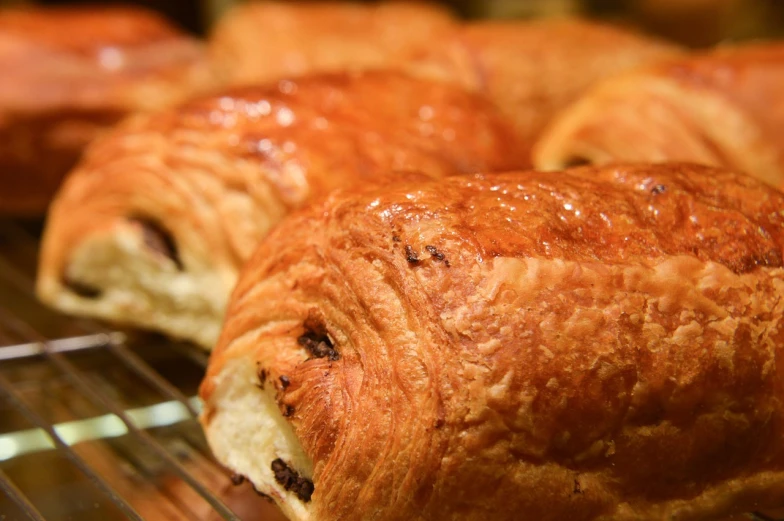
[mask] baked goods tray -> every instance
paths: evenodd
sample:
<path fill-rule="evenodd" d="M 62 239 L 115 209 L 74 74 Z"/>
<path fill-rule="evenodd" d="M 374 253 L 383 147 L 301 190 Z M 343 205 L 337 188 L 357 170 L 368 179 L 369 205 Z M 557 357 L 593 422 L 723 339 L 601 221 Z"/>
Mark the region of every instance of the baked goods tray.
<path fill-rule="evenodd" d="M 190 346 L 147 335 L 108 328 L 100 323 L 61 315 L 37 303 L 33 290 L 41 223 L 0 220 L 0 491 L 0 520 L 176 520 L 197 519 L 204 520 L 283 521 L 281 514 L 248 486 L 234 487 L 229 473 L 213 460 L 196 418 L 201 407 L 196 395 L 208 358 L 204 352 Z M 763 514 L 749 514 L 733 520 L 783 521 Z"/>
<path fill-rule="evenodd" d="M 22 223 L 0 219 L 0 491 L 0 518 L 4 520 L 140 520 L 231 519 L 280 521 L 281 515 L 247 486 L 232 487 L 230 475 L 213 460 L 196 418 L 200 405 L 195 395 L 207 362 L 206 354 L 194 348 L 154 337 L 113 330 L 95 322 L 65 317 L 38 304 L 33 293 L 40 223 Z"/>

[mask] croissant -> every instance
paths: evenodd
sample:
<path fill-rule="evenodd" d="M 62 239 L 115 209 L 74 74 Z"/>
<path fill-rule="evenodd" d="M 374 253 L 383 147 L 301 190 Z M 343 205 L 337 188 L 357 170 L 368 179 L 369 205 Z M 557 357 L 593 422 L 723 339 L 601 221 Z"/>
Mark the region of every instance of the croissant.
<path fill-rule="evenodd" d="M 395 180 L 394 171 L 421 171 L 432 177 L 455 173 L 513 168 L 528 163 L 525 149 L 507 121 L 483 98 L 447 84 L 413 79 L 397 73 L 319 75 L 264 87 L 245 87 L 195 100 L 175 109 L 134 118 L 93 143 L 52 204 L 43 240 L 37 288 L 40 299 L 61 310 L 157 330 L 211 347 L 217 337 L 223 310 L 241 264 L 248 258 L 260 238 L 288 212 L 341 186 Z"/>
<path fill-rule="evenodd" d="M 428 5 L 393 2 L 364 6 L 340 2 L 314 3 L 254 2 L 239 5 L 218 23 L 210 39 L 210 49 L 214 61 L 221 64 L 223 80 L 230 83 L 245 83 L 325 70 L 382 68 L 402 70 L 408 73 L 455 83 L 486 94 L 516 123 L 522 136 L 532 141 L 554 114 L 600 78 L 643 64 L 681 53 L 674 46 L 611 26 L 579 20 L 527 22 L 482 22 L 463 24 L 451 18 L 447 12 Z"/>
<path fill-rule="evenodd" d="M 32 9 L 0 9 L 0 178 L 0 214 L 41 215 L 65 173 L 74 166 L 86 144 L 130 112 L 155 109 L 175 102 L 194 92 L 210 89 L 214 82 L 202 44 L 189 37 L 152 12 L 137 8 L 38 8 Z"/>
<path fill-rule="evenodd" d="M 559 116 L 537 144 L 534 158 L 537 167 L 544 169 L 560 169 L 567 165 L 578 163 L 603 164 L 617 160 L 654 162 L 680 160 L 727 167 L 745 172 L 777 187 L 784 187 L 784 45 L 771 43 L 717 49 L 711 52 L 669 61 L 609 79 L 591 90 Z"/>
<path fill-rule="evenodd" d="M 274 499 L 291 520 L 535 520 L 625 521 L 696 520 L 755 509 L 784 507 L 784 260 L 784 195 L 749 177 L 707 167 L 677 165 L 587 167 L 558 174 L 520 172 L 454 177 L 364 191 L 342 190 L 288 218 L 268 235 L 243 269 L 227 311 L 225 324 L 200 392 L 205 405 L 201 421 L 216 457 Z"/>

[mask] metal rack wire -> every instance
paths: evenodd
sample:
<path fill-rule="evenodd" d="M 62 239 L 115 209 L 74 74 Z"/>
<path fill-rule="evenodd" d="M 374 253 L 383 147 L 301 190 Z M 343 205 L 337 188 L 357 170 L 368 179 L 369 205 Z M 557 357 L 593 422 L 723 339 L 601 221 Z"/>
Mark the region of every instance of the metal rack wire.
<path fill-rule="evenodd" d="M 208 360 L 206 354 L 189 346 L 107 329 L 92 321 L 64 317 L 38 304 L 32 291 L 37 255 L 37 227 L 0 220 L 0 492 L 0 520 L 116 519 L 149 520 L 192 519 L 262 521 L 282 521 L 284 516 L 265 500 L 253 494 L 251 487 L 234 487 L 227 472 L 213 460 L 197 422 L 199 403 L 194 395 Z M 778 521 L 763 514 L 748 514 L 747 520 Z"/>
<path fill-rule="evenodd" d="M 253 519 L 273 521 L 283 518 L 273 507 L 247 489 L 236 491 L 227 472 L 212 459 L 197 422 L 199 403 L 194 396 L 208 356 L 191 348 L 152 337 L 137 337 L 108 329 L 94 322 L 63 317 L 37 304 L 32 290 L 37 251 L 36 231 L 14 222 L 0 221 L 0 491 L 0 519 L 213 519 L 240 520 L 234 510 L 251 510 Z"/>

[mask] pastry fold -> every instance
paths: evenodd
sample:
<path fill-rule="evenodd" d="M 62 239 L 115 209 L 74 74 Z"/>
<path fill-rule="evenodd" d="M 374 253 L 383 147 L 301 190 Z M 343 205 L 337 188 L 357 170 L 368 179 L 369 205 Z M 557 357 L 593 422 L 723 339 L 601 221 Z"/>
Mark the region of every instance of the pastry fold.
<path fill-rule="evenodd" d="M 42 215 L 65 174 L 74 166 L 86 144 L 128 114 L 137 111 L 158 109 L 180 101 L 191 94 L 211 88 L 214 80 L 202 44 L 174 27 L 153 12 L 137 8 L 37 8 L 0 10 L 0 166 L 0 214 L 33 216 Z"/>
<path fill-rule="evenodd" d="M 634 161 L 655 162 L 679 160 L 726 167 L 743 171 L 777 187 L 784 187 L 784 49 L 784 44 L 769 43 L 716 49 L 710 52 L 668 61 L 609 79 L 592 89 L 558 116 L 536 145 L 534 160 L 538 168 L 555 170 L 577 163 L 604 164 L 614 161 Z"/>
<path fill-rule="evenodd" d="M 395 180 L 395 172 L 420 171 L 429 176 L 513 168 L 527 164 L 526 148 L 494 106 L 480 97 L 450 85 L 409 78 L 399 73 L 317 75 L 296 81 L 282 81 L 266 87 L 245 87 L 195 100 L 177 108 L 131 119 L 94 143 L 65 184 L 51 207 L 43 240 L 37 289 L 40 299 L 66 312 L 87 315 L 160 331 L 210 347 L 216 339 L 225 304 L 240 267 L 262 236 L 286 213 L 341 186 Z"/>
<path fill-rule="evenodd" d="M 200 392 L 206 406 L 201 421 L 217 458 L 275 500 L 291 520 L 521 520 L 643 521 L 711 519 L 729 513 L 784 506 L 784 342 L 783 195 L 754 179 L 707 167 L 674 164 L 573 169 L 557 175 L 518 172 L 456 177 L 359 192 L 345 189 L 283 221 L 263 242 L 243 270 L 229 306 L 224 327 Z"/>
<path fill-rule="evenodd" d="M 680 53 L 675 47 L 651 38 L 607 25 L 579 20 L 562 20 L 531 22 L 485 22 L 463 23 L 452 18 L 447 12 L 430 5 L 401 2 L 384 2 L 364 6 L 346 2 L 313 3 L 256 2 L 239 5 L 220 21 L 210 39 L 212 57 L 219 65 L 223 80 L 229 83 L 247 83 L 327 70 L 362 69 L 394 69 L 458 84 L 486 94 L 515 122 L 521 135 L 533 140 L 557 112 L 595 82 L 618 72 Z"/>

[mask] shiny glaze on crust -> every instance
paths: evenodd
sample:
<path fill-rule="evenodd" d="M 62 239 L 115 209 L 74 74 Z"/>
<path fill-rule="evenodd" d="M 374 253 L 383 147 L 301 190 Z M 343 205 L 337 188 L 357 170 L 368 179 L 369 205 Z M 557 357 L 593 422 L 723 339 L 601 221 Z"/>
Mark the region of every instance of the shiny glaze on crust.
<path fill-rule="evenodd" d="M 306 185 L 295 186 L 291 176 L 273 175 L 269 177 L 286 203 L 296 207 L 307 198 L 322 195 L 335 188 L 400 171 L 420 171 L 436 177 L 458 172 L 505 169 L 528 163 L 522 141 L 496 109 L 482 97 L 453 86 L 415 79 L 394 72 L 367 72 L 348 74 L 320 74 L 297 80 L 282 80 L 269 87 L 238 87 L 219 95 L 191 102 L 179 109 L 178 119 L 187 126 L 212 127 L 220 130 L 236 153 L 264 163 L 279 174 L 301 167 Z M 310 175 L 308 166 L 333 171 L 328 175 Z"/>
<path fill-rule="evenodd" d="M 205 429 L 222 413 L 212 410 L 223 370 L 241 363 L 265 371 L 269 382 L 286 375 L 287 388 L 267 389 L 283 409 L 296 411 L 287 417 L 312 464 L 315 491 L 307 508 L 311 518 L 330 520 L 379 519 L 553 520 L 612 521 L 713 518 L 738 510 L 781 506 L 784 495 L 784 317 L 782 254 L 784 247 L 783 194 L 753 179 L 713 168 L 675 164 L 656 166 L 623 165 L 578 169 L 556 174 L 521 172 L 455 177 L 364 192 L 338 191 L 322 203 L 290 217 L 271 233 L 245 267 L 232 297 L 224 329 L 200 393 L 206 402 Z M 313 358 L 297 343 L 315 317 L 331 339 L 340 359 Z"/>
<path fill-rule="evenodd" d="M 170 137 L 175 150 L 181 136 L 193 137 L 197 131 L 209 145 L 230 157 L 262 164 L 259 181 L 272 184 L 278 198 L 289 208 L 296 207 L 337 187 L 367 182 L 378 176 L 395 176 L 397 171 L 421 171 L 435 177 L 461 172 L 508 169 L 527 162 L 521 143 L 508 123 L 488 101 L 453 86 L 415 79 L 391 71 L 349 74 L 322 74 L 296 80 L 282 80 L 269 86 L 239 87 L 186 103 L 178 108 L 117 129 L 113 139 L 106 139 L 90 149 L 74 178 L 88 178 L 90 170 L 99 170 L 129 155 L 127 137 L 145 134 Z M 212 173 L 232 190 L 247 191 L 230 167 Z M 66 191 L 61 197 L 63 205 L 71 194 Z M 100 182 L 125 182 L 119 178 Z M 170 163 L 175 170 L 185 165 Z"/>
<path fill-rule="evenodd" d="M 655 168 L 618 169 L 608 168 L 597 171 L 587 168 L 556 174 L 528 174 L 523 177 L 489 177 L 490 183 L 468 179 L 450 183 L 437 192 L 392 192 L 389 197 L 409 201 L 395 204 L 391 215 L 412 215 L 420 208 L 426 208 L 419 218 L 438 218 L 446 227 L 462 230 L 464 240 L 476 245 L 482 258 L 503 257 L 538 257 L 580 262 L 598 261 L 623 264 L 631 261 L 677 255 L 694 255 L 702 261 L 721 263 L 737 273 L 748 272 L 759 266 L 781 268 L 784 237 L 784 196 L 776 190 L 760 191 L 758 184 L 750 179 L 722 172 L 694 179 L 694 167 L 682 168 L 674 166 L 665 175 Z"/>

